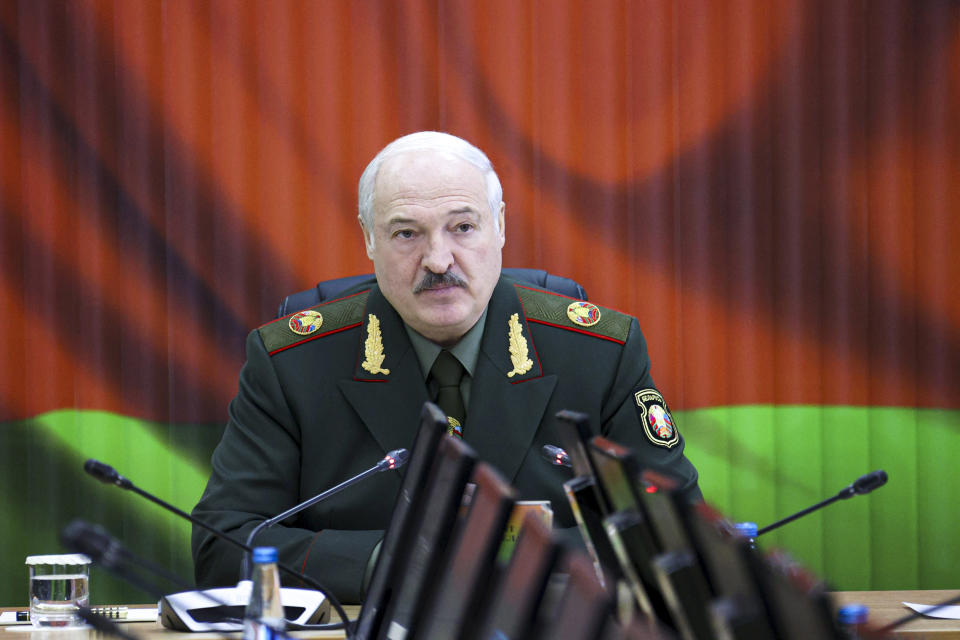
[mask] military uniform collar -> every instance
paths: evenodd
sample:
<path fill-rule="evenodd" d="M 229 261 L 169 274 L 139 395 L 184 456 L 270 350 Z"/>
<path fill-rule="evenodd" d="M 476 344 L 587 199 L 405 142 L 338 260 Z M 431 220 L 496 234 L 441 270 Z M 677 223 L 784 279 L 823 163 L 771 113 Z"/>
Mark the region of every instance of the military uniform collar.
<path fill-rule="evenodd" d="M 471 329 L 453 346 L 448 349 L 460 362 L 470 376 L 474 376 L 488 309 L 484 309 L 482 315 Z M 427 378 L 435 360 L 443 348 L 439 345 L 423 336 L 407 324 L 403 324 L 420 364 L 424 379 Z"/>
<path fill-rule="evenodd" d="M 544 375 L 521 302 L 512 279 L 501 276 L 489 303 L 475 372 L 471 386 L 471 399 L 484 398 L 482 402 L 469 402 L 469 422 L 463 437 L 484 460 L 491 462 L 512 482 L 533 442 L 556 384 L 556 374 Z M 428 396 L 420 365 L 398 314 L 374 284 L 367 299 L 353 380 L 340 380 L 339 387 L 384 451 L 412 444 L 420 408 Z M 366 369 L 362 366 L 365 361 L 373 366 Z M 368 370 L 390 370 L 372 373 Z M 378 321 L 371 323 L 371 315 Z"/>

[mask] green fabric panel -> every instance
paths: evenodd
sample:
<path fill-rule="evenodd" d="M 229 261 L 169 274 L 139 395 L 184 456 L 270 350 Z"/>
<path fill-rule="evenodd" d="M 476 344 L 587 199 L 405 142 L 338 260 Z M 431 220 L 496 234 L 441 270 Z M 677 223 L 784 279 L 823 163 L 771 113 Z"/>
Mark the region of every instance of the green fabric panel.
<path fill-rule="evenodd" d="M 871 461 L 875 466 L 885 468 L 894 481 L 884 488 L 884 500 L 876 500 L 870 515 L 871 530 L 875 533 L 871 546 L 873 557 L 873 583 L 877 588 L 892 589 L 904 581 L 915 582 L 918 578 L 918 513 L 917 504 L 918 494 L 917 435 L 918 427 L 917 410 L 905 409 L 898 411 L 871 411 L 869 419 L 870 437 L 869 441 Z"/>
<path fill-rule="evenodd" d="M 728 424 L 728 408 L 711 408 L 692 411 L 672 411 L 679 429 L 685 440 L 685 452 L 698 469 L 701 489 L 709 490 L 709 496 L 705 496 L 709 502 L 729 508 L 733 500 L 731 493 L 729 454 L 731 437 L 731 430 Z M 749 513 L 749 509 L 744 509 L 743 514 Z"/>
<path fill-rule="evenodd" d="M 920 554 L 918 566 L 919 582 L 925 584 L 957 585 L 960 578 L 960 536 L 957 531 L 960 520 L 960 510 L 957 506 L 960 493 L 960 474 L 957 469 L 960 458 L 960 412 L 941 410 L 918 411 L 918 441 L 921 451 L 928 453 L 918 457 L 919 474 L 917 487 L 918 523 L 917 537 Z"/>
<path fill-rule="evenodd" d="M 797 505 L 806 506 L 825 497 L 830 489 L 823 486 L 823 450 L 821 434 L 821 411 L 814 408 L 800 411 L 779 411 L 775 414 L 776 464 L 776 510 L 780 517 L 796 511 Z M 822 563 L 822 525 L 823 511 L 809 515 L 802 527 L 786 526 L 775 532 L 766 543 L 787 549 L 803 559 L 808 568 L 819 575 L 824 575 Z"/>
<path fill-rule="evenodd" d="M 890 475 L 890 483 L 873 494 L 835 503 L 820 512 L 760 538 L 761 546 L 783 548 L 838 589 L 942 589 L 955 587 L 960 555 L 956 539 L 956 497 L 960 492 L 956 461 L 960 459 L 960 411 L 877 407 L 739 406 L 673 412 L 687 443 L 687 454 L 699 468 L 705 498 L 734 520 L 755 520 L 760 527 L 833 495 L 864 473 L 883 467 Z M 26 573 L 22 559 L 29 554 L 59 552 L 58 531 L 75 516 L 103 525 L 135 553 L 164 565 L 192 582 L 188 524 L 133 494 L 96 482 L 82 471 L 83 462 L 92 456 L 112 465 L 138 485 L 189 511 L 202 492 L 209 470 L 209 457 L 222 431 L 221 425 L 159 424 L 101 412 L 64 410 L 0 426 L 0 510 L 0 539 L 5 543 L 0 569 L 9 579 L 0 583 L 0 603 L 26 605 Z M 152 598 L 95 568 L 92 586 L 93 603 L 148 602 Z"/>
<path fill-rule="evenodd" d="M 846 583 L 872 585 L 873 563 L 871 550 L 874 537 L 871 527 L 864 524 L 869 523 L 871 506 L 876 502 L 890 500 L 886 493 L 891 487 L 889 483 L 873 496 L 855 498 L 830 505 L 822 511 L 823 533 L 823 564 L 825 573 L 835 584 L 841 576 Z M 863 444 L 869 442 L 869 411 L 851 407 L 833 407 L 826 409 L 817 409 L 823 416 L 822 422 L 824 469 L 824 498 L 833 495 L 858 477 L 882 466 L 871 463 L 869 447 Z"/>
<path fill-rule="evenodd" d="M 27 572 L 22 563 L 27 555 L 63 552 L 58 539 L 59 531 L 75 517 L 101 525 L 134 553 L 163 565 L 192 585 L 193 573 L 189 542 L 190 524 L 131 492 L 100 483 L 82 471 L 87 458 L 96 458 L 113 466 L 137 486 L 156 495 L 189 512 L 204 490 L 210 466 L 196 460 L 208 459 L 222 432 L 222 425 L 160 424 L 98 411 L 60 410 L 22 421 L 0 424 L 0 506 L 4 517 L 0 519 L 0 537 L 6 550 L 0 559 L 0 572 L 8 578 L 0 583 L 0 604 L 20 606 L 27 604 Z M 97 604 L 156 601 L 152 597 L 97 568 L 92 569 L 90 602 Z M 180 588 L 157 580 L 169 593 Z"/>
<path fill-rule="evenodd" d="M 775 484 L 769 481 L 777 449 L 776 433 L 774 429 L 773 409 L 769 407 L 750 407 L 748 411 L 741 411 L 736 408 L 725 409 L 731 431 L 730 440 L 732 444 L 728 452 L 730 482 L 728 516 L 741 521 L 756 521 L 760 527 L 776 518 L 776 495 Z"/>
<path fill-rule="evenodd" d="M 956 540 L 956 496 L 960 494 L 960 475 L 956 471 L 956 460 L 960 459 L 960 411 L 887 407 L 740 406 L 673 412 L 687 443 L 686 453 L 702 473 L 700 483 L 707 500 L 734 520 L 756 520 L 761 527 L 833 495 L 865 473 L 882 468 L 889 473 L 890 483 L 872 494 L 838 502 L 760 538 L 761 547 L 786 549 L 805 565 L 839 589 L 954 589 L 960 556 Z"/>

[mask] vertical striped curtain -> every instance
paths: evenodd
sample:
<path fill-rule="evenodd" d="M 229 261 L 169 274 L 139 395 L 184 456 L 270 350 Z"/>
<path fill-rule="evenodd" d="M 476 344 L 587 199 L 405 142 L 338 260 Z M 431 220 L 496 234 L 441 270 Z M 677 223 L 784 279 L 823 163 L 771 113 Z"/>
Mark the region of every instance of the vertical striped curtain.
<path fill-rule="evenodd" d="M 79 470 L 86 457 L 103 458 L 143 487 L 187 509 L 199 498 L 236 384 L 245 333 L 274 316 L 279 299 L 321 280 L 370 271 L 355 218 L 356 182 L 364 166 L 385 143 L 412 130 L 437 129 L 463 136 L 488 152 L 503 181 L 507 206 L 505 265 L 544 268 L 580 281 L 595 301 L 637 315 L 650 345 L 655 378 L 676 415 L 707 498 L 733 518 L 768 523 L 830 495 L 874 467 L 890 472 L 889 486 L 773 533 L 765 544 L 784 547 L 840 589 L 956 587 L 960 436 L 960 256 L 960 5 L 949 0 L 727 0 L 475 1 L 12 0 L 0 3 L 0 398 L 0 540 L 0 605 L 25 603 L 22 556 L 58 551 L 57 532 L 72 516 L 103 523 L 136 551 L 191 576 L 187 526 L 133 496 L 96 484 Z M 94 601 L 135 601 L 146 597 L 104 576 L 95 576 Z"/>

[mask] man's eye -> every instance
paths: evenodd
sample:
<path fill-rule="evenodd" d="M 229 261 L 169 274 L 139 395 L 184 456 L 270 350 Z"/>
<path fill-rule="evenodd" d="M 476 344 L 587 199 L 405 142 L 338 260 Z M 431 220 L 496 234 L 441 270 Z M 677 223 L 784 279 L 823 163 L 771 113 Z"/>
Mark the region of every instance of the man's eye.
<path fill-rule="evenodd" d="M 475 228 L 473 224 L 464 222 L 466 223 L 461 223 L 455 227 L 457 231 L 463 233 L 469 232 Z"/>
<path fill-rule="evenodd" d="M 402 229 L 394 232 L 392 237 L 404 239 L 408 239 L 413 238 L 414 234 L 413 230 L 407 229 Z"/>

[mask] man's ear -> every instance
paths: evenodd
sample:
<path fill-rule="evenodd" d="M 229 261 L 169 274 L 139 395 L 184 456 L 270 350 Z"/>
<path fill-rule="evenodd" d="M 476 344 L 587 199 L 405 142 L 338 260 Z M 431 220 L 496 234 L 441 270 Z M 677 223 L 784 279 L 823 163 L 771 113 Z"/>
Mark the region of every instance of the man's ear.
<path fill-rule="evenodd" d="M 372 230 L 368 230 L 362 218 L 358 215 L 358 219 L 364 239 L 367 255 L 369 259 L 373 259 L 372 252 L 375 246 Z"/>
<path fill-rule="evenodd" d="M 501 201 L 498 213 L 497 212 L 499 226 L 500 244 L 501 249 L 505 243 L 505 202 Z"/>

